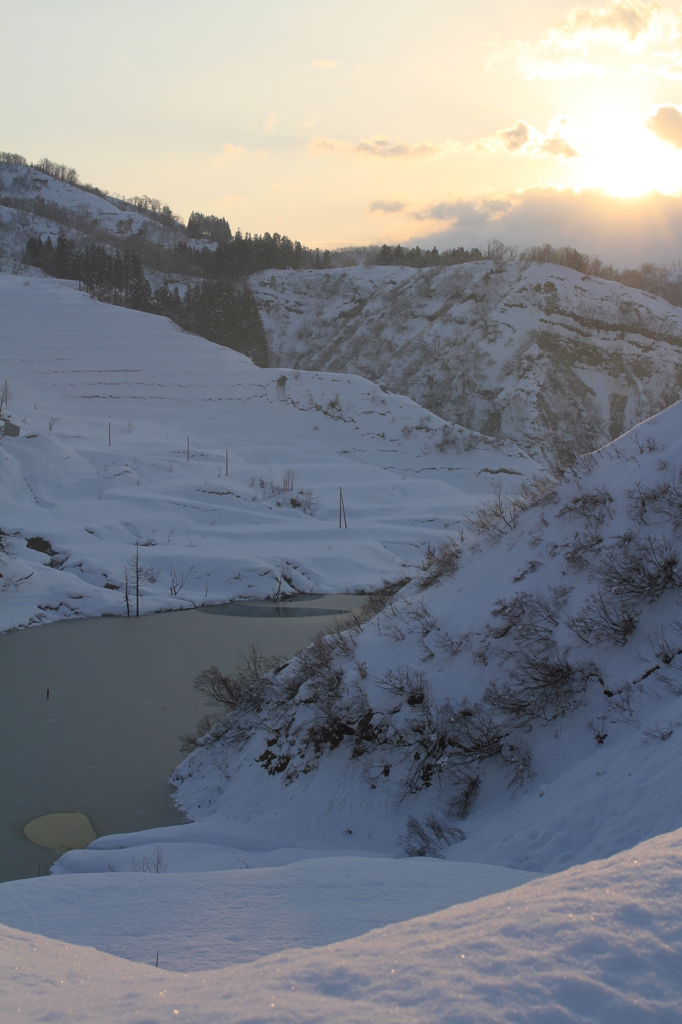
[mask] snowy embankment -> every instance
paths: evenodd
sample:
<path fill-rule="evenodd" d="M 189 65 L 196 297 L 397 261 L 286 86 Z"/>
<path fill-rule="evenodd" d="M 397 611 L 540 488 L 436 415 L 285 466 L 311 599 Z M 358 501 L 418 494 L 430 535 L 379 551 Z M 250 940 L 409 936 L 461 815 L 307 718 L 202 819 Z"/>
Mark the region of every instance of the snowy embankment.
<path fill-rule="evenodd" d="M 124 614 L 124 571 L 139 542 L 141 565 L 157 576 L 144 584 L 141 612 L 242 598 L 367 589 L 418 566 L 425 548 L 456 527 L 498 479 L 524 481 L 539 468 L 510 445 L 496 445 L 465 430 L 457 431 L 458 449 L 438 450 L 444 422 L 407 400 L 353 376 L 259 369 L 239 354 L 185 334 L 163 318 L 94 302 L 70 283 L 4 275 L 0 277 L 0 375 L 14 393 L 8 408 L 22 435 L 1 442 L 2 522 L 10 557 L 1 565 L 0 630 L 79 615 Z M 348 528 L 339 530 L 339 487 L 343 490 Z"/>
<path fill-rule="evenodd" d="M 246 675 L 225 681 L 225 717 L 176 771 L 177 801 L 195 823 L 158 834 L 157 842 L 196 844 L 198 856 L 202 840 L 260 850 L 315 844 L 317 849 L 421 853 L 468 861 L 487 861 L 532 871 L 554 871 L 620 850 L 682 825 L 679 785 L 682 635 L 679 606 L 682 583 L 679 532 L 682 526 L 681 405 L 677 405 L 596 454 L 579 460 L 557 485 L 542 485 L 524 500 L 495 500 L 473 518 L 470 535 L 461 546 L 445 545 L 433 556 L 430 567 L 361 627 L 320 641 L 278 673 L 256 683 Z M 141 848 L 155 842 L 155 834 L 99 839 L 88 851 L 66 854 L 58 870 L 107 871 L 106 853 L 118 846 Z"/>
<path fill-rule="evenodd" d="M 416 401 L 447 420 L 520 444 L 536 458 L 552 460 L 567 448 L 581 452 L 597 447 L 682 397 L 682 309 L 645 292 L 554 265 L 482 261 L 452 267 L 424 270 L 396 267 L 357 267 L 324 271 L 266 271 L 249 279 L 266 329 L 271 364 L 314 370 L 358 373 Z"/>
<path fill-rule="evenodd" d="M 679 1019 L 682 1002 L 682 924 L 681 833 L 659 837 L 606 861 L 589 863 L 504 893 L 376 930 L 354 939 L 315 949 L 289 949 L 271 956 L 217 970 L 183 974 L 162 970 L 163 950 L 159 951 L 160 969 L 0 925 L 0 984 L 6 1018 L 34 1021 L 47 1019 L 70 1024 L 81 1022 L 190 1021 L 194 1024 L 222 1021 L 370 1022 L 383 1021 L 542 1022 L 639 1024 L 642 1020 L 671 1024 Z M 146 879 L 148 892 L 166 879 L 156 876 Z M 211 957 L 211 933 L 206 932 L 206 957 Z"/>

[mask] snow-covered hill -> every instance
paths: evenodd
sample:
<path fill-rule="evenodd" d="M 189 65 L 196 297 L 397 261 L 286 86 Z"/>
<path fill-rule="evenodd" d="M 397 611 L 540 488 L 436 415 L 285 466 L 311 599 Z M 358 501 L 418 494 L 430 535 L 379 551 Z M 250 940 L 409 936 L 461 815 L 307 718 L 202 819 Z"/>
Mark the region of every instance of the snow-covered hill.
<path fill-rule="evenodd" d="M 568 448 L 579 453 L 602 444 L 682 397 L 682 309 L 641 291 L 550 264 L 496 263 L 485 261 L 442 269 L 420 270 L 396 267 L 359 267 L 341 270 L 264 272 L 249 279 L 267 332 L 271 365 L 357 373 L 409 397 L 442 417 L 489 435 L 513 439 L 536 457 L 554 459 Z"/>
<path fill-rule="evenodd" d="M 319 642 L 274 675 L 258 682 L 245 675 L 224 682 L 225 718 L 175 772 L 179 805 L 197 822 L 185 836 L 193 844 L 218 829 L 225 843 L 256 850 L 303 845 L 313 836 L 316 846 L 432 855 L 492 862 L 529 870 L 554 871 L 591 858 L 608 856 L 633 844 L 682 825 L 682 806 L 676 797 L 682 733 L 682 624 L 680 620 L 682 492 L 682 405 L 678 404 L 600 451 L 577 461 L 556 486 L 545 483 L 517 500 L 498 496 L 472 516 L 467 538 L 444 543 L 427 562 L 426 570 L 362 626 Z M 63 869 L 102 870 L 104 860 L 93 851 L 64 857 Z M 108 850 L 121 838 L 93 844 Z"/>
<path fill-rule="evenodd" d="M 91 243 L 139 244 L 141 238 L 162 246 L 173 246 L 184 234 L 176 225 L 164 223 L 149 213 L 121 199 L 95 193 L 57 179 L 32 167 L 0 162 L 0 268 L 27 271 L 21 264 L 27 241 L 33 235 L 51 239 L 55 244 L 60 233 L 66 233 L 81 245 Z"/>
<path fill-rule="evenodd" d="M 378 386 L 348 375 L 261 370 L 239 354 L 184 333 L 164 318 L 92 301 L 71 282 L 0 275 L 0 380 L 7 379 L 14 394 L 8 411 L 21 428 L 21 436 L 0 442 L 1 522 L 10 556 L 0 566 L 0 629 L 80 615 L 123 614 L 123 571 L 139 540 L 143 564 L 158 571 L 157 581 L 145 584 L 142 612 L 245 597 L 271 597 L 273 593 L 354 591 L 379 585 L 383 577 L 409 573 L 421 562 L 426 545 L 438 543 L 490 490 L 494 480 L 522 482 L 540 468 L 511 445 L 494 444 L 464 429 L 457 433 L 460 448 L 441 449 L 444 423 L 406 398 L 385 394 Z M 343 488 L 347 527 L 339 531 L 339 487 Z M 172 573 L 185 580 L 181 593 L 171 594 Z"/>

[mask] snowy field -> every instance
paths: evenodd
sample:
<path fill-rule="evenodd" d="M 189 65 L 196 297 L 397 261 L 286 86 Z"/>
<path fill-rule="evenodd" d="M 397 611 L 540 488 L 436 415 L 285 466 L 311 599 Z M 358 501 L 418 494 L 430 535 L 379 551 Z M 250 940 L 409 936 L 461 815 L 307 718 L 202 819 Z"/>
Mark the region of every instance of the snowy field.
<path fill-rule="evenodd" d="M 182 332 L 165 319 L 92 301 L 70 283 L 2 275 L 0 279 L 0 379 L 7 379 L 14 395 L 8 410 L 22 433 L 0 444 L 3 497 L 2 523 L 12 558 L 1 570 L 0 631 L 66 617 L 124 613 L 123 571 L 139 540 L 141 563 L 159 575 L 144 587 L 141 612 L 297 592 L 340 592 L 371 588 L 420 564 L 426 547 L 456 528 L 497 479 L 521 482 L 539 469 L 511 445 L 495 445 L 465 430 L 456 433 L 460 449 L 437 450 L 444 423 L 412 402 L 354 376 L 258 369 L 243 356 Z M 339 487 L 343 488 L 347 527 L 339 531 Z M 45 551 L 26 548 L 26 541 L 36 537 L 48 543 Z M 171 594 L 172 577 L 186 580 L 181 591 Z"/>
<path fill-rule="evenodd" d="M 291 946 L 275 954 L 220 969 L 182 973 L 163 970 L 163 950 L 159 950 L 159 968 L 126 961 L 114 945 L 110 954 L 0 925 L 0 986 L 5 1020 L 51 1021 L 65 1024 L 186 1021 L 195 1024 L 274 1021 L 291 1022 L 443 1022 L 577 1024 L 638 1024 L 679 1022 L 682 1003 L 682 925 L 680 832 L 654 839 L 610 860 L 589 863 L 509 891 L 368 932 L 359 937 L 311 949 L 293 948 L 301 941 L 298 920 L 310 911 L 307 899 L 292 912 Z M 62 879 L 35 881 L 33 908 L 39 891 Z M 165 877 L 148 876 L 144 889 L 150 893 Z M 207 958 L 214 943 L 210 929 L 204 934 Z M 210 892 L 216 881 L 206 874 L 204 892 Z M 432 863 L 420 861 L 413 867 L 432 872 Z M 37 919 L 28 900 L 24 920 Z M 229 924 L 222 918 L 217 929 L 225 931 Z M 309 892 L 315 897 L 317 877 Z M 257 882 L 249 890 L 256 897 Z"/>

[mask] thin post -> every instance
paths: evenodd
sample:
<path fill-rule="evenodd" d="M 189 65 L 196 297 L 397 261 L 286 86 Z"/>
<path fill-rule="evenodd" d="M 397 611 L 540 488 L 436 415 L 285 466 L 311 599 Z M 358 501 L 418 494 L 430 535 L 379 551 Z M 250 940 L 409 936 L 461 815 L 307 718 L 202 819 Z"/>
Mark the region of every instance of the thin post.
<path fill-rule="evenodd" d="M 344 525 L 347 530 L 347 525 L 345 509 L 345 503 L 343 500 L 342 494 L 341 497 L 341 502 L 343 514 L 344 524 Z"/>
<path fill-rule="evenodd" d="M 189 463 L 189 435 L 187 438 L 187 460 Z"/>
<path fill-rule="evenodd" d="M 159 950 L 157 950 L 156 959 L 156 968 L 158 968 L 159 952 Z"/>
<path fill-rule="evenodd" d="M 226 470 L 226 477 L 229 475 L 228 470 L 228 451 L 226 448 L 226 460 L 225 464 Z"/>
<path fill-rule="evenodd" d="M 139 617 L 139 580 L 140 576 L 139 567 L 139 540 L 136 540 L 136 568 L 135 572 L 136 580 L 136 616 Z"/>
<path fill-rule="evenodd" d="M 342 522 L 342 490 L 340 486 L 339 508 L 339 528 L 341 528 Z"/>
<path fill-rule="evenodd" d="M 111 424 L 109 420 L 109 438 L 108 443 L 110 447 L 111 445 Z"/>
<path fill-rule="evenodd" d="M 50 692 L 48 687 L 47 690 L 47 692 L 46 699 L 49 700 L 49 696 Z"/>

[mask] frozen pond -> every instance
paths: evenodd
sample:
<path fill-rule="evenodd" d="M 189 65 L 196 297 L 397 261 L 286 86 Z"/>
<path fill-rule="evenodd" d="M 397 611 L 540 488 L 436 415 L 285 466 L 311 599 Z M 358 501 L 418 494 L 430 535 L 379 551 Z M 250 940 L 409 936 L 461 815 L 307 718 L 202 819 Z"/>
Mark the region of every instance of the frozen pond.
<path fill-rule="evenodd" d="M 181 757 L 179 735 L 192 730 L 208 708 L 192 685 L 196 673 L 214 663 L 227 672 L 252 641 L 257 641 L 266 655 L 289 657 L 346 611 L 360 608 L 364 598 L 351 595 L 295 598 L 285 603 L 249 602 L 131 618 L 113 617 L 61 622 L 0 635 L 0 881 L 37 875 L 57 856 L 25 839 L 22 829 L 31 819 L 56 812 L 83 812 L 99 835 L 169 825 L 183 820 L 171 802 L 168 778 Z"/>

